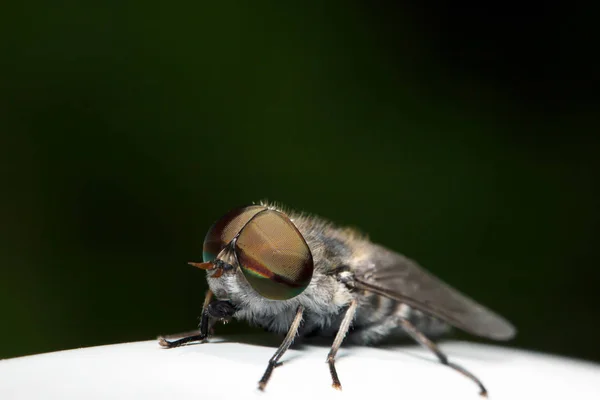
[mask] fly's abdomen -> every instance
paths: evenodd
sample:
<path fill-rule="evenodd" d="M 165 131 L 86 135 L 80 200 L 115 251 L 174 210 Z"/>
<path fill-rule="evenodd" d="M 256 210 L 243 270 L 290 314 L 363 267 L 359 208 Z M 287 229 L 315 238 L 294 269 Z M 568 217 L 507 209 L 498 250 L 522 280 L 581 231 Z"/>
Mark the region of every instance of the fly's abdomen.
<path fill-rule="evenodd" d="M 362 344 L 374 344 L 386 341 L 402 338 L 407 336 L 400 323 L 400 319 L 408 319 L 416 328 L 427 336 L 433 338 L 438 337 L 448 332 L 450 328 L 448 324 L 436 318 L 395 300 L 372 293 L 366 293 L 360 301 L 358 310 L 350 332 L 348 338 L 351 342 Z"/>

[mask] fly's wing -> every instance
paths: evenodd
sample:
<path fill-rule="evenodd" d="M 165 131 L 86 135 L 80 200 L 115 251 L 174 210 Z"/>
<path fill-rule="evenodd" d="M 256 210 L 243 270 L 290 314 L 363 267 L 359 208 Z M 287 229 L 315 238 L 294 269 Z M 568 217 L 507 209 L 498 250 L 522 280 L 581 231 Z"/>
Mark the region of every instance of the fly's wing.
<path fill-rule="evenodd" d="M 357 288 L 361 288 L 404 303 L 447 322 L 460 329 L 475 335 L 497 340 L 507 340 L 513 337 L 516 332 L 515 328 L 505 319 L 452 288 L 426 271 L 415 262 L 399 254 L 377 245 L 373 245 L 372 252 L 366 264 L 359 267 L 355 272 L 355 284 Z"/>

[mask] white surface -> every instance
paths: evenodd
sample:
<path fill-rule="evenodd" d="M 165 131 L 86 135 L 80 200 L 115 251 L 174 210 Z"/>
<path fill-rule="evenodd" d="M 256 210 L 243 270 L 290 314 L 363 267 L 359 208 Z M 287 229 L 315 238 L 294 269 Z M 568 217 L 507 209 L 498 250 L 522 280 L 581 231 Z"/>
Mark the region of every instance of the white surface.
<path fill-rule="evenodd" d="M 146 399 L 296 399 L 311 400 L 319 398 L 342 399 L 462 399 L 481 399 L 475 384 L 458 373 L 437 363 L 433 356 L 418 347 L 402 346 L 384 349 L 361 347 L 342 348 L 338 354 L 337 368 L 343 387 L 342 393 L 333 389 L 325 360 L 329 348 L 318 346 L 305 346 L 289 350 L 282 359 L 285 364 L 275 370 L 265 392 L 257 391 L 257 383 L 276 347 L 214 340 L 210 343 L 162 350 L 155 341 L 140 342 L 63 351 L 0 361 L 0 399 Z M 441 347 L 452 360 L 473 372 L 488 387 L 490 398 L 495 400 L 544 399 L 600 399 L 600 366 L 575 360 L 463 342 L 442 342 Z"/>

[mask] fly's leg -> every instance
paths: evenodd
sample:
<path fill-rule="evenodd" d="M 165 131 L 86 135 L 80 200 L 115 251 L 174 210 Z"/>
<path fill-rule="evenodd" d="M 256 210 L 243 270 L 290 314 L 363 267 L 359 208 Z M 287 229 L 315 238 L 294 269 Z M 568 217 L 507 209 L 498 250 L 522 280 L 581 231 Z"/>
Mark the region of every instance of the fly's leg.
<path fill-rule="evenodd" d="M 358 303 L 356 300 L 353 300 L 346 312 L 346 313 L 334 340 L 332 347 L 327 357 L 327 361 L 329 365 L 330 372 L 332 379 L 332 387 L 338 390 L 342 389 L 335 366 L 335 357 L 350 327 L 352 321 L 355 315 Z"/>
<path fill-rule="evenodd" d="M 207 336 L 202 334 L 193 335 L 184 337 L 180 339 L 172 340 L 174 339 L 168 339 L 162 336 L 158 338 L 159 345 L 164 348 L 168 349 L 182 346 L 191 342 L 202 342 L 206 340 Z"/>
<path fill-rule="evenodd" d="M 263 392 L 269 380 L 274 369 L 282 364 L 279 361 L 279 360 L 291 345 L 297 335 L 299 326 L 302 320 L 304 308 L 301 304 L 297 310 L 296 315 L 292 323 L 284 340 L 270 360 L 267 368 L 263 376 L 259 382 L 258 388 Z"/>
<path fill-rule="evenodd" d="M 172 348 L 181 346 L 189 343 L 198 341 L 201 342 L 206 340 L 214 324 L 214 320 L 210 317 L 209 310 L 209 306 L 213 297 L 212 291 L 208 290 L 204 300 L 199 329 L 199 333 L 194 335 L 189 335 L 176 340 L 169 340 L 162 336 L 158 338 L 160 346 L 164 348 Z"/>
<path fill-rule="evenodd" d="M 481 397 L 487 397 L 487 390 L 479 379 L 471 373 L 462 367 L 449 361 L 447 356 L 440 350 L 436 344 L 429 339 L 412 324 L 408 319 L 398 317 L 403 328 L 414 340 L 434 353 L 442 364 L 447 366 L 455 370 L 470 379 L 479 386 Z"/>

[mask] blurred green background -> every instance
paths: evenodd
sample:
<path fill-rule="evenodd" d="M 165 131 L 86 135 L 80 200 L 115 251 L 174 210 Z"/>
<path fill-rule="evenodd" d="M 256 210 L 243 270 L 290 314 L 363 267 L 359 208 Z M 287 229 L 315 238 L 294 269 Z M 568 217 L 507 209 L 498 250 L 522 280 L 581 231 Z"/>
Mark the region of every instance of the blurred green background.
<path fill-rule="evenodd" d="M 510 345 L 600 361 L 598 236 L 600 232 L 597 86 L 592 14 L 585 10 L 515 7 L 487 8 L 465 4 L 418 6 L 414 3 L 349 1 L 320 4 L 227 2 L 79 1 L 43 2 L 34 0 L 0 6 L 0 154 L 1 158 L 0 235 L 0 358 L 71 348 L 154 338 L 158 334 L 195 329 L 205 290 L 204 274 L 185 263 L 200 259 L 203 236 L 212 222 L 231 208 L 266 198 L 364 230 L 373 240 L 415 258 L 435 274 L 515 322 L 520 334 Z M 246 331 L 248 326 L 240 322 L 220 332 Z"/>

